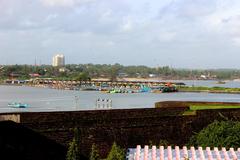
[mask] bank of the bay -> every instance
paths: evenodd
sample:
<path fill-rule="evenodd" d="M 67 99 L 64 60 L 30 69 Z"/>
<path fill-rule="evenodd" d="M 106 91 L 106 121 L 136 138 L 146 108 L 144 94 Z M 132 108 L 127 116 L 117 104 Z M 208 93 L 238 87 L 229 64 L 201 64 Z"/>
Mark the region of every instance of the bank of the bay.
<path fill-rule="evenodd" d="M 181 92 L 201 92 L 214 93 L 218 93 L 233 94 L 240 94 L 240 88 L 234 88 L 218 87 L 219 86 L 214 87 L 198 86 L 184 86 L 182 87 L 178 87 L 178 91 Z"/>

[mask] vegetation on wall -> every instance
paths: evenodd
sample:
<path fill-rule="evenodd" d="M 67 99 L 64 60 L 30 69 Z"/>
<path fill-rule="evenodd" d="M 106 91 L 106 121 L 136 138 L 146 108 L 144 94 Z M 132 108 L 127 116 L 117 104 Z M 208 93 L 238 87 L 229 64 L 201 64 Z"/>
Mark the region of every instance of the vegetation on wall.
<path fill-rule="evenodd" d="M 100 160 L 100 157 L 98 149 L 96 145 L 94 144 L 93 143 L 91 150 L 90 156 L 89 160 Z"/>
<path fill-rule="evenodd" d="M 66 158 L 68 160 L 80 160 L 80 148 L 79 143 L 80 145 L 80 139 L 79 130 L 80 129 L 76 128 L 74 130 L 74 135 L 73 139 L 69 144 L 69 146 Z"/>
<path fill-rule="evenodd" d="M 238 122 L 227 120 L 229 121 L 214 121 L 214 122 L 210 124 L 205 128 L 195 135 L 191 137 L 189 144 L 190 145 L 206 147 L 208 146 L 213 147 L 224 147 L 228 148 L 232 147 L 236 148 L 240 146 L 240 134 L 239 136 L 240 130 L 240 122 Z"/>
<path fill-rule="evenodd" d="M 118 145 L 114 142 L 110 151 L 108 155 L 106 160 L 124 160 L 125 158 L 125 154 L 124 149 L 122 149 L 118 146 L 116 146 Z"/>
<path fill-rule="evenodd" d="M 69 144 L 68 151 L 67 150 L 66 160 L 79 160 L 83 157 L 81 157 L 80 143 L 80 133 L 78 128 L 74 128 L 74 136 L 72 140 Z M 119 146 L 114 142 L 108 155 L 106 159 L 107 160 L 124 160 L 125 158 L 125 153 L 124 149 L 120 148 L 120 146 Z M 99 152 L 97 145 L 93 144 L 91 150 L 89 157 L 89 160 L 101 160 Z"/>

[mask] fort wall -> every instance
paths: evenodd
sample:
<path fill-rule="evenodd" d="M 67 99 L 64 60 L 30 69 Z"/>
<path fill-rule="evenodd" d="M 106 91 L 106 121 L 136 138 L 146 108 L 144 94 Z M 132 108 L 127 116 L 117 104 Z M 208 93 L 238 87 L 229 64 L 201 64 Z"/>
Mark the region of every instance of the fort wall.
<path fill-rule="evenodd" d="M 196 112 L 196 115 L 184 116 L 183 114 L 188 108 L 186 105 L 181 107 L 171 107 L 140 109 L 130 109 L 108 110 L 75 111 L 63 112 L 36 112 L 14 113 L 0 113 L 0 120 L 4 120 L 4 117 L 13 117 L 17 115 L 21 117 L 17 118 L 21 124 L 67 147 L 73 136 L 73 128 L 78 127 L 80 131 L 81 143 L 81 150 L 84 155 L 88 156 L 93 143 L 97 144 L 102 156 L 106 156 L 113 142 L 114 141 L 121 146 L 125 148 L 134 147 L 138 144 L 142 145 L 151 143 L 158 145 L 160 141 L 164 141 L 168 143 L 168 145 L 177 145 L 181 146 L 187 143 L 192 134 L 199 131 L 215 120 L 221 120 L 227 118 L 229 119 L 240 120 L 240 109 L 203 110 Z"/>

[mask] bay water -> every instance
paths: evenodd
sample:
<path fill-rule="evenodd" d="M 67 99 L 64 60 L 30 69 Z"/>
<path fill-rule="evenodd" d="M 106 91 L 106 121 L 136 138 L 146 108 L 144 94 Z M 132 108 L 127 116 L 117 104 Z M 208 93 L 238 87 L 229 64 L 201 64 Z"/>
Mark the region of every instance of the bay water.
<path fill-rule="evenodd" d="M 46 88 L 40 88 L 24 86 L 8 86 L 2 85 L 0 88 L 0 112 L 28 112 L 51 111 L 61 111 L 84 110 L 94 110 L 96 106 L 96 99 L 107 99 L 112 100 L 112 108 L 115 109 L 147 108 L 153 108 L 155 103 L 161 101 L 169 101 L 173 100 L 178 101 L 206 101 L 235 102 L 240 102 L 240 94 L 224 94 L 202 93 L 189 93 L 185 92 L 167 93 L 132 93 L 116 94 L 105 93 L 97 91 L 83 91 L 65 90 L 61 90 Z M 8 107 L 8 103 L 13 102 L 18 102 L 30 104 L 30 108 L 14 108 Z"/>

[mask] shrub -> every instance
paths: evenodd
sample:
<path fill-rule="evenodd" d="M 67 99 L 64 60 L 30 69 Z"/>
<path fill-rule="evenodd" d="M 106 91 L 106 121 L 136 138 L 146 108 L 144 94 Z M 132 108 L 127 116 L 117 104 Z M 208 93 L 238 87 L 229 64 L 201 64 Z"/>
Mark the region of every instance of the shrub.
<path fill-rule="evenodd" d="M 215 121 L 202 130 L 197 134 L 191 137 L 189 144 L 190 145 L 206 147 L 206 146 L 215 147 L 224 147 L 228 148 L 232 147 L 236 148 L 240 146 L 240 122 L 228 121 Z"/>
<path fill-rule="evenodd" d="M 90 160 L 100 160 L 100 156 L 96 145 L 94 144 L 93 143 L 90 155 Z"/>
<path fill-rule="evenodd" d="M 122 149 L 118 146 L 116 146 L 118 145 L 114 142 L 112 146 L 111 150 L 108 155 L 107 160 L 125 160 L 125 153 L 123 149 Z"/>
<path fill-rule="evenodd" d="M 73 139 L 69 144 L 69 146 L 66 159 L 69 160 L 80 160 L 80 145 L 79 147 L 80 142 L 79 131 L 76 127 L 74 130 L 74 135 Z"/>

